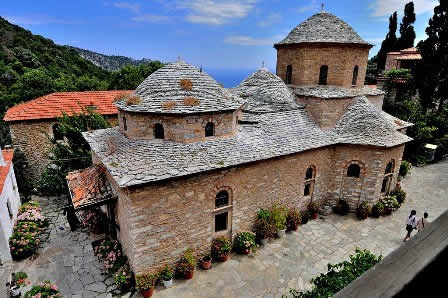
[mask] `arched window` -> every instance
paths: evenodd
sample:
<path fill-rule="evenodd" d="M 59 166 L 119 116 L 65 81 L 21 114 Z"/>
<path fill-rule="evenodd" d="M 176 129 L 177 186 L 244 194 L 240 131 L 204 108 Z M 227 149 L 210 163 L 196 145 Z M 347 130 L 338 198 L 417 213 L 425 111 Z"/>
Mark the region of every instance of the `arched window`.
<path fill-rule="evenodd" d="M 286 82 L 284 83 L 288 84 L 291 84 L 292 82 L 292 66 L 290 65 L 288 65 L 286 71 Z"/>
<path fill-rule="evenodd" d="M 319 80 L 319 85 L 327 85 L 328 70 L 328 66 L 327 65 L 323 65 L 320 67 Z"/>
<path fill-rule="evenodd" d="M 356 85 L 357 83 L 358 75 L 358 71 L 359 67 L 357 65 L 354 67 L 352 81 L 352 85 Z"/>
<path fill-rule="evenodd" d="M 123 124 L 123 130 L 126 131 L 127 131 L 127 121 L 125 117 L 122 118 Z"/>
<path fill-rule="evenodd" d="M 230 215 L 230 208 L 231 208 L 229 195 L 228 191 L 224 190 L 220 190 L 216 195 L 215 200 L 215 212 L 214 210 L 215 216 L 214 214 L 215 220 L 215 232 L 219 232 L 224 231 L 229 229 Z"/>
<path fill-rule="evenodd" d="M 61 126 L 57 123 L 52 126 L 53 138 L 56 141 L 60 141 L 64 139 L 64 136 L 61 131 L 60 127 Z"/>
<path fill-rule="evenodd" d="M 387 194 L 389 193 L 394 171 L 394 160 L 391 160 L 386 166 L 381 189 L 381 192 Z"/>
<path fill-rule="evenodd" d="M 353 177 L 358 178 L 360 177 L 360 173 L 361 169 L 359 165 L 357 164 L 352 164 L 348 167 L 347 172 L 347 177 Z"/>
<path fill-rule="evenodd" d="M 208 122 L 205 127 L 205 137 L 207 137 L 214 136 L 215 134 L 215 127 L 213 123 L 212 122 Z"/>
<path fill-rule="evenodd" d="M 164 139 L 164 129 L 162 124 L 158 123 L 157 122 L 154 126 L 154 138 L 159 139 Z"/>
<path fill-rule="evenodd" d="M 311 196 L 313 192 L 314 189 L 315 177 L 316 174 L 315 167 L 311 166 L 306 170 L 305 174 L 304 187 L 304 196 Z"/>

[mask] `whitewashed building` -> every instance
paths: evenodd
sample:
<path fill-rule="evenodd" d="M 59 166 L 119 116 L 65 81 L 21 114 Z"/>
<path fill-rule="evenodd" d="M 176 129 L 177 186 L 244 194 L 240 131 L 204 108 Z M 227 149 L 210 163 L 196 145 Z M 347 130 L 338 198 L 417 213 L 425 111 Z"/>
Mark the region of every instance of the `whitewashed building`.
<path fill-rule="evenodd" d="M 2 263 L 6 261 L 11 260 L 11 256 L 9 246 L 9 239 L 13 232 L 14 223 L 17 217 L 18 210 L 21 203 L 13 167 L 12 158 L 13 160 L 14 150 L 10 149 L 1 150 L 0 159 L 0 262 Z"/>

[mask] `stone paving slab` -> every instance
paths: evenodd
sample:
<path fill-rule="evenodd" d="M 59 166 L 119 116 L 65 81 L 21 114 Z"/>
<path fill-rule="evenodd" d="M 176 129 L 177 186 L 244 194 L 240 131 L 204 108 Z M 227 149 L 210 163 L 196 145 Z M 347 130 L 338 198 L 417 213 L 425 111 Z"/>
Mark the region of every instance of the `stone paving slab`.
<path fill-rule="evenodd" d="M 354 253 L 355 247 L 366 248 L 377 254 L 386 255 L 401 245 L 405 234 L 405 220 L 411 209 L 416 209 L 419 216 L 428 211 L 430 222 L 448 208 L 448 160 L 436 164 L 414 169 L 412 174 L 402 182 L 403 187 L 408 193 L 407 200 L 400 210 L 389 216 L 376 219 L 372 217 L 360 222 L 354 215 L 343 216 L 333 215 L 312 221 L 300 227 L 298 232 L 288 233 L 284 239 L 274 240 L 258 250 L 253 256 L 233 256 L 228 262 L 217 264 L 209 271 L 196 270 L 193 280 L 175 280 L 173 287 L 169 289 L 157 288 L 154 297 L 281 297 L 289 288 L 304 289 L 308 288 L 310 279 L 325 271 L 328 263 L 337 263 Z M 29 259 L 14 263 L 13 270 L 27 272 L 33 283 L 49 278 L 59 286 L 64 297 L 81 298 L 104 297 L 111 298 L 112 281 L 103 274 L 102 265 L 98 262 L 91 249 L 91 242 L 102 236 L 89 235 L 82 231 L 70 232 L 65 218 L 59 208 L 65 203 L 65 199 L 36 197 L 40 201 L 45 216 L 50 218 L 51 222 L 48 232 L 48 239 L 44 242 L 37 258 L 33 262 Z M 139 294 L 125 296 L 141 297 Z"/>

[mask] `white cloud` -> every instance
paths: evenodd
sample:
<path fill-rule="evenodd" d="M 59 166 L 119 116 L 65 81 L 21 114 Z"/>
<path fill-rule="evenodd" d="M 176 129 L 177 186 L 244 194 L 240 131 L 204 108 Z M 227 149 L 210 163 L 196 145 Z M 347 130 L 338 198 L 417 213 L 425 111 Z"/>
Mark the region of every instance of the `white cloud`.
<path fill-rule="evenodd" d="M 404 7 L 406 3 L 410 2 L 410 0 L 376 0 L 368 6 L 371 11 L 371 16 L 380 17 L 387 16 L 391 14 L 395 11 L 402 14 Z M 416 15 L 420 14 L 433 11 L 434 7 L 438 4 L 438 0 L 413 0 Z"/>
<path fill-rule="evenodd" d="M 131 20 L 136 22 L 153 23 L 163 24 L 170 23 L 171 21 L 171 17 L 167 16 L 162 16 L 147 14 L 140 14 L 142 15 L 138 15 L 131 18 Z"/>
<path fill-rule="evenodd" d="M 319 4 L 317 0 L 311 0 L 307 5 L 300 7 L 296 10 L 300 13 L 302 13 L 310 11 L 318 11 L 319 9 Z"/>
<path fill-rule="evenodd" d="M 5 16 L 3 17 L 11 23 L 18 25 L 31 25 L 50 24 L 71 24 L 71 22 L 53 17 L 49 16 L 37 15 L 31 15 L 27 16 Z"/>
<path fill-rule="evenodd" d="M 242 18 L 246 17 L 255 6 L 256 0 L 191 0 L 187 1 L 179 1 L 176 7 L 183 9 L 187 9 L 189 12 L 186 17 L 187 21 L 194 23 L 200 23 L 205 24 L 218 25 L 231 22 L 234 19 Z"/>
<path fill-rule="evenodd" d="M 135 4 L 128 2 L 117 2 L 113 3 L 113 6 L 119 8 L 128 10 L 133 13 L 136 14 L 140 14 L 140 6 L 139 4 Z"/>
<path fill-rule="evenodd" d="M 282 18 L 281 19 L 281 15 L 278 13 L 272 13 L 269 15 L 261 21 L 260 21 L 256 24 L 261 27 L 267 27 L 280 22 Z"/>
<path fill-rule="evenodd" d="M 236 45 L 247 46 L 261 46 L 270 45 L 272 46 L 274 42 L 274 39 L 259 39 L 248 36 L 238 35 L 234 35 L 236 36 L 229 36 L 225 38 L 224 42 L 227 43 Z"/>

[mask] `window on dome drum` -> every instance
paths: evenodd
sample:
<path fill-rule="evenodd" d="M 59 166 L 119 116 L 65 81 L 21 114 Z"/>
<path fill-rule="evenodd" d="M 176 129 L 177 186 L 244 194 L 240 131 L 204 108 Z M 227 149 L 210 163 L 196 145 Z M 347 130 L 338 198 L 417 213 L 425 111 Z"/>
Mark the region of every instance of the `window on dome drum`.
<path fill-rule="evenodd" d="M 311 196 L 313 192 L 314 188 L 315 180 L 315 168 L 314 166 L 310 166 L 306 171 L 305 173 L 304 188 L 304 196 Z"/>
<path fill-rule="evenodd" d="M 53 137 L 55 141 L 60 141 L 64 139 L 64 135 L 62 133 L 60 129 L 60 127 L 58 123 L 57 123 L 52 126 Z"/>
<path fill-rule="evenodd" d="M 360 172 L 361 170 L 359 165 L 357 164 L 352 164 L 348 167 L 347 172 L 347 177 L 351 177 L 358 178 L 360 177 Z"/>
<path fill-rule="evenodd" d="M 292 66 L 290 65 L 288 65 L 286 71 L 286 82 L 284 83 L 288 84 L 291 84 L 292 82 Z"/>
<path fill-rule="evenodd" d="M 319 80 L 319 85 L 327 85 L 328 67 L 327 65 L 323 65 L 320 67 Z"/>
<path fill-rule="evenodd" d="M 390 190 L 391 185 L 394 171 L 394 160 L 391 160 L 387 165 L 385 169 L 385 171 L 382 185 L 381 189 L 381 193 L 388 194 Z"/>
<path fill-rule="evenodd" d="M 358 71 L 359 67 L 357 66 L 355 66 L 353 72 L 352 85 L 356 85 L 358 77 Z"/>
<path fill-rule="evenodd" d="M 164 129 L 162 124 L 158 123 L 157 122 L 154 126 L 154 138 L 159 139 L 164 139 Z"/>
<path fill-rule="evenodd" d="M 213 123 L 212 122 L 208 122 L 205 127 L 205 137 L 210 137 L 215 135 L 215 127 Z"/>
<path fill-rule="evenodd" d="M 126 131 L 127 131 L 127 121 L 125 117 L 122 118 L 123 122 L 123 130 Z"/>
<path fill-rule="evenodd" d="M 225 190 L 221 190 L 216 194 L 215 201 L 215 209 L 214 214 L 215 228 L 215 232 L 225 231 L 229 229 L 229 225 L 232 205 L 230 203 L 230 199 L 229 192 Z"/>

